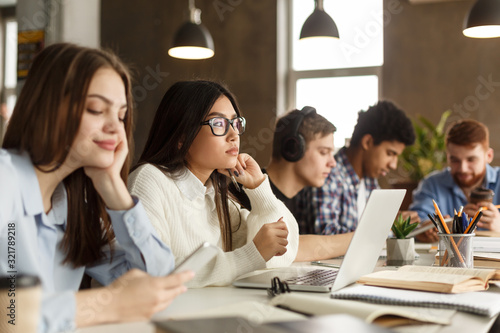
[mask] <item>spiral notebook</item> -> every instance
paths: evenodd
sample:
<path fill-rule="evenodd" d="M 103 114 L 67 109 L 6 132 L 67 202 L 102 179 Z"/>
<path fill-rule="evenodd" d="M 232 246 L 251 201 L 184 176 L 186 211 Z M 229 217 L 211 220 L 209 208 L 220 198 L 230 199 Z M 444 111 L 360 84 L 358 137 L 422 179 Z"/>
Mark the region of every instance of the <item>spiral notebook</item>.
<path fill-rule="evenodd" d="M 331 297 L 337 299 L 343 299 L 365 301 L 378 304 L 382 304 L 406 306 L 415 306 L 431 308 L 435 308 L 454 309 L 458 311 L 471 313 L 484 316 L 492 317 L 500 312 L 500 292 L 490 291 L 473 292 L 458 294 L 447 294 L 406 290 L 359 285 L 355 286 L 331 293 Z"/>

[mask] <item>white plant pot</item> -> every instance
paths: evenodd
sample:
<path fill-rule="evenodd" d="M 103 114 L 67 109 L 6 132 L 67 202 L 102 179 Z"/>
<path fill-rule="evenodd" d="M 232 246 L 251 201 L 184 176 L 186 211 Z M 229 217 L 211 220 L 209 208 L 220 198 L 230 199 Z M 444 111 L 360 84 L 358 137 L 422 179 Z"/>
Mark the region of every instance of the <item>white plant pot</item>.
<path fill-rule="evenodd" d="M 396 266 L 411 265 L 414 263 L 415 255 L 415 251 L 414 238 L 403 239 L 391 238 L 386 239 L 387 251 L 387 266 Z"/>

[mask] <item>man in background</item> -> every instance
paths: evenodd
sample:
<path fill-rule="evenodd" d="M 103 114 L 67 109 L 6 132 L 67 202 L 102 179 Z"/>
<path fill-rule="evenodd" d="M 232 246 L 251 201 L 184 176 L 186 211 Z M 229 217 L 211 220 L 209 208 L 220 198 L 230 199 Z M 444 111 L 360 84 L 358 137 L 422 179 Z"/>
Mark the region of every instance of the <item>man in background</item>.
<path fill-rule="evenodd" d="M 315 214 L 314 224 L 310 226 L 315 234 L 328 235 L 349 233 L 355 231 L 360 217 L 369 196 L 373 189 L 379 188 L 377 178 L 386 175 L 389 171 L 397 168 L 398 157 L 406 146 L 414 144 L 415 138 L 415 133 L 410 119 L 392 103 L 387 101 L 381 101 L 364 111 L 360 111 L 357 122 L 348 147 L 343 147 L 335 156 L 337 166 L 330 171 L 324 185 L 318 188 L 312 188 L 310 193 L 301 192 L 299 200 L 302 208 L 305 202 L 312 200 Z M 416 212 L 402 211 L 404 217 L 410 216 L 412 223 L 420 221 Z"/>
<path fill-rule="evenodd" d="M 307 228 L 315 221 L 314 211 L 310 201 L 299 207 L 296 198 L 297 194 L 306 187 L 310 186 L 315 187 L 322 186 L 330 171 L 335 167 L 333 134 L 336 129 L 334 125 L 320 115 L 311 107 L 306 107 L 301 110 L 293 110 L 278 120 L 273 141 L 272 159 L 265 171 L 268 175 L 272 189 L 277 198 L 283 201 L 298 221 L 301 231 L 299 242 L 299 248 L 296 261 L 307 261 L 327 259 L 345 254 L 353 234 L 323 236 L 308 234 Z"/>
<path fill-rule="evenodd" d="M 413 202 L 410 206 L 410 209 L 417 211 L 422 220 L 428 220 L 427 214 L 434 214 L 433 198 L 443 214 L 453 216 L 454 210 L 459 211 L 460 207 L 464 207 L 463 211 L 472 217 L 481 206 L 487 207 L 476 227 L 500 232 L 500 214 L 495 206 L 500 203 L 500 168 L 490 166 L 494 154 L 493 150 L 489 145 L 489 131 L 485 125 L 472 119 L 464 119 L 451 124 L 446 137 L 446 152 L 448 167 L 441 171 L 436 171 L 430 174 L 420 182 L 418 187 L 413 194 Z M 478 202 L 477 204 L 469 203 L 470 195 L 472 190 L 481 187 L 492 190 L 495 194 L 492 202 Z M 436 231 L 432 230 L 417 239 L 424 241 L 437 241 Z"/>

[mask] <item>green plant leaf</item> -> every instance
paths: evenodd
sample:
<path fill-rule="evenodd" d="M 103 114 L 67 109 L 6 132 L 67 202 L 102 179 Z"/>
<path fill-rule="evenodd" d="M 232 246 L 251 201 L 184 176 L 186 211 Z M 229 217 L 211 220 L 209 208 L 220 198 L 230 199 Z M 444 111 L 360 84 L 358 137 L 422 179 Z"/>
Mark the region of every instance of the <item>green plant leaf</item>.
<path fill-rule="evenodd" d="M 440 120 L 437 126 L 436 127 L 436 131 L 439 133 L 443 133 L 445 124 L 448 118 L 451 115 L 452 111 L 453 110 L 446 110 L 442 115 Z"/>
<path fill-rule="evenodd" d="M 393 223 L 393 225 L 391 229 L 396 237 L 396 238 L 400 239 L 404 239 L 405 237 L 398 228 L 397 229 Z"/>
<path fill-rule="evenodd" d="M 431 121 L 426 118 L 422 116 L 419 116 L 419 120 L 428 130 L 429 131 L 433 133 L 433 134 L 437 132 L 436 129 L 436 128 L 432 123 Z"/>
<path fill-rule="evenodd" d="M 407 219 L 403 218 L 401 214 L 399 214 L 395 219 L 392 226 L 391 225 L 391 229 L 395 236 L 399 239 L 405 239 L 408 234 L 415 229 L 418 225 L 418 223 L 415 223 L 411 224 L 411 218 L 409 215 Z"/>
<path fill-rule="evenodd" d="M 402 233 L 404 236 L 404 238 L 406 238 L 410 232 L 411 233 L 419 224 L 417 221 L 416 223 L 414 223 L 408 226 L 404 229 Z"/>
<path fill-rule="evenodd" d="M 408 218 L 404 221 L 404 225 L 402 226 L 406 229 L 410 224 L 411 222 L 411 218 L 409 215 Z"/>
<path fill-rule="evenodd" d="M 409 178 L 414 181 L 419 181 L 432 171 L 442 169 L 446 163 L 446 153 L 444 128 L 447 120 L 451 114 L 451 110 L 446 110 L 442 114 L 438 123 L 436 126 L 428 119 L 421 115 L 412 121 L 415 133 L 415 143 L 411 146 L 407 146 L 399 158 L 401 168 L 408 173 Z"/>

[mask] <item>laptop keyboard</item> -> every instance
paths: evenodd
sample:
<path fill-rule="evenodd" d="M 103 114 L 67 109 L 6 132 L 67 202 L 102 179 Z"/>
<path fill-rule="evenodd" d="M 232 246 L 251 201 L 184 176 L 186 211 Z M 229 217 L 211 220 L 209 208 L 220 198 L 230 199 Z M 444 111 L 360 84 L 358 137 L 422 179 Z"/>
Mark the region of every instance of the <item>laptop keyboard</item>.
<path fill-rule="evenodd" d="M 317 269 L 319 270 L 314 270 L 302 275 L 291 278 L 284 280 L 290 285 L 300 285 L 323 286 L 331 286 L 337 276 L 338 270 L 325 270 Z"/>

